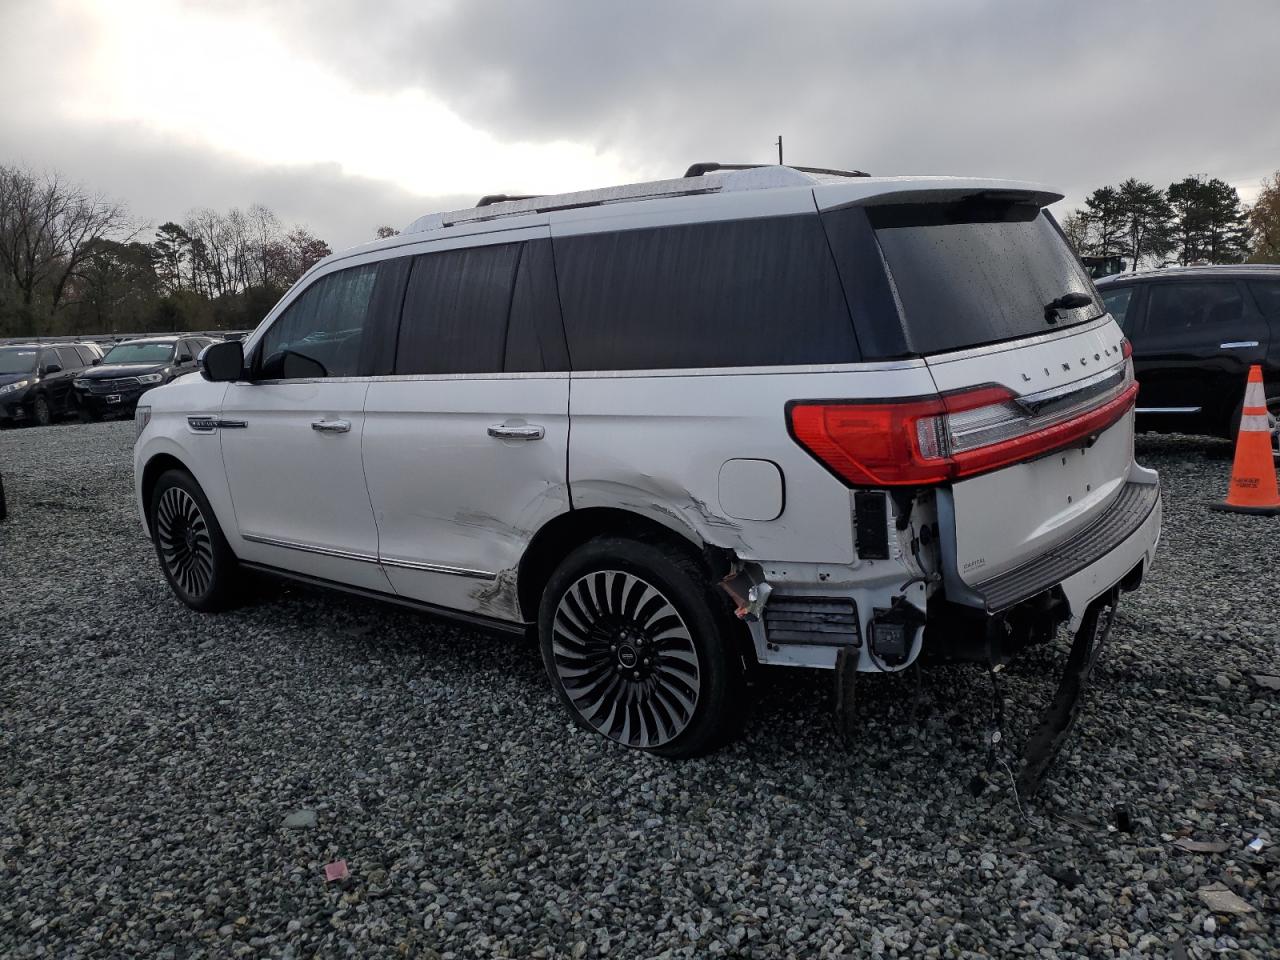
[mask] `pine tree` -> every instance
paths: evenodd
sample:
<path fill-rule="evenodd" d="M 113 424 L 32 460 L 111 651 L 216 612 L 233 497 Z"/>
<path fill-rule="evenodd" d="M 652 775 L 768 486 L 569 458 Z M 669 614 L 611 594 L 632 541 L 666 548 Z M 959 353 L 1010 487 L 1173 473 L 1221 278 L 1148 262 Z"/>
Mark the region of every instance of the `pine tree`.
<path fill-rule="evenodd" d="M 1175 247 L 1173 224 L 1173 212 L 1163 191 L 1148 183 L 1129 178 L 1116 187 L 1117 204 L 1123 228 L 1122 254 L 1128 258 L 1131 270 L 1136 270 L 1145 257 L 1158 262 Z"/>
<path fill-rule="evenodd" d="M 1086 200 L 1086 209 L 1080 213 L 1087 228 L 1087 247 L 1080 250 L 1081 254 L 1101 256 L 1114 256 L 1122 254 L 1123 224 L 1117 188 L 1108 186 L 1095 189 Z"/>
<path fill-rule="evenodd" d="M 1167 194 L 1174 218 L 1174 238 L 1178 261 L 1183 265 L 1199 261 L 1214 263 L 1236 263 L 1243 260 L 1248 251 L 1248 234 L 1247 215 L 1234 188 L 1218 178 L 1209 179 L 1202 175 L 1188 177 L 1170 185 Z"/>

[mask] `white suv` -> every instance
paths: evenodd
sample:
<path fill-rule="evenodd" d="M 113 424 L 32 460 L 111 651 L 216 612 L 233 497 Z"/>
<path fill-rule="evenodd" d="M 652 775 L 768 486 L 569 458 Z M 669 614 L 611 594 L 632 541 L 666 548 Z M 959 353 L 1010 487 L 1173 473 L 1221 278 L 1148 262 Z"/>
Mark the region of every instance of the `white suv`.
<path fill-rule="evenodd" d="M 923 656 L 998 665 L 1063 624 L 1096 638 L 1097 611 L 1139 582 L 1156 549 L 1161 515 L 1157 476 L 1133 462 L 1132 417 L 1136 388 L 1124 338 L 1045 207 L 1061 195 L 1025 183 L 951 178 L 884 178 L 782 167 L 724 168 L 704 163 L 680 179 L 551 197 L 487 198 L 477 208 L 421 218 L 398 236 L 330 257 L 308 272 L 245 341 L 211 345 L 197 374 L 150 393 L 139 413 L 135 461 L 137 502 L 172 590 L 195 610 L 215 610 L 237 599 L 237 571 L 249 567 L 518 632 L 536 624 L 548 676 L 577 721 L 619 743 L 674 757 L 708 751 L 733 732 L 746 671 L 757 663 L 838 669 L 847 688 L 857 671 L 900 671 Z"/>

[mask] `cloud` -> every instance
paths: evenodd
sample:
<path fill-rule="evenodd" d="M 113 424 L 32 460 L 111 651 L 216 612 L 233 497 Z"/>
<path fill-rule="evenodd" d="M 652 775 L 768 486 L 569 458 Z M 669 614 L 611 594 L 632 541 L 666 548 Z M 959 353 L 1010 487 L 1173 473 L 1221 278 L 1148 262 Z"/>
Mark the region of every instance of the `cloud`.
<path fill-rule="evenodd" d="M 1163 184 L 1195 171 L 1243 181 L 1280 167 L 1280 128 L 1274 117 L 1274 43 L 1280 32 L 1280 6 L 1269 0 L 1219 5 L 1190 0 L 1053 4 L 987 0 L 844 3 L 683 2 L 603 3 L 592 0 L 527 4 L 482 0 L 432 4 L 395 0 L 371 18 L 362 3 L 298 0 L 272 6 L 275 23 L 290 24 L 301 42 L 372 89 L 422 86 L 480 126 L 510 135 L 589 140 L 651 175 L 669 175 L 696 159 L 770 161 L 773 138 L 782 132 L 792 158 L 815 164 L 855 166 L 878 173 L 988 174 L 1049 181 L 1074 194 L 1133 174 Z"/>
<path fill-rule="evenodd" d="M 780 133 L 790 162 L 857 167 L 879 174 L 932 173 L 1004 176 L 1048 182 L 1077 203 L 1090 188 L 1135 176 L 1163 185 L 1191 173 L 1206 173 L 1246 187 L 1280 166 L 1280 124 L 1274 123 L 1274 38 L 1280 34 L 1280 7 L 1271 0 L 1241 0 L 1229 6 L 1184 0 L 1051 4 L 1006 0 L 652 2 L 448 0 L 230 0 L 118 0 L 107 7 L 84 0 L 8 0 L 0 10 L 0 159 L 53 167 L 114 195 L 157 223 L 193 208 L 266 203 L 288 222 L 306 222 L 337 247 L 367 238 L 382 221 L 400 226 L 426 211 L 465 205 L 484 192 L 545 192 L 677 174 L 695 160 L 770 161 Z"/>
<path fill-rule="evenodd" d="M 206 207 L 222 210 L 261 202 L 275 211 L 285 225 L 304 224 L 337 250 L 374 239 L 375 228 L 386 223 L 399 228 L 426 211 L 465 207 L 475 202 L 474 195 L 418 196 L 393 184 L 344 174 L 335 164 L 285 165 L 259 164 L 193 144 L 163 138 L 133 124 L 117 124 L 68 131 L 0 126 L 0 159 L 38 169 L 56 169 L 98 192 L 125 202 L 137 220 L 157 226 L 167 220 L 181 221 L 189 210 Z"/>

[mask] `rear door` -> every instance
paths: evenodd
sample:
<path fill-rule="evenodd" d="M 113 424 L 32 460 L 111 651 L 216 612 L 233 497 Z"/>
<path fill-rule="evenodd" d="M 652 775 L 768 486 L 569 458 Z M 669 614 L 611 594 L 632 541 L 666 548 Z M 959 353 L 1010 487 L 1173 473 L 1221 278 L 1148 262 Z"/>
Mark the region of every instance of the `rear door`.
<path fill-rule="evenodd" d="M 377 562 L 378 537 L 365 483 L 361 456 L 367 376 L 376 342 L 368 334 L 384 301 L 377 295 L 390 271 L 376 263 L 330 271 L 312 281 L 276 318 L 250 352 L 251 380 L 228 384 L 218 428 L 238 532 L 245 542 L 236 551 L 241 558 L 340 583 L 384 591 L 390 588 Z"/>
<path fill-rule="evenodd" d="M 365 403 L 364 468 L 380 534 L 379 560 L 397 593 L 419 601 L 506 620 L 520 620 L 513 574 L 533 533 L 550 518 L 569 509 L 567 481 L 569 376 L 546 225 L 435 243 L 412 259 L 391 374 L 374 378 Z"/>
<path fill-rule="evenodd" d="M 1249 365 L 1265 358 L 1268 339 L 1267 325 L 1239 282 L 1233 279 L 1211 280 L 1169 280 L 1148 282 L 1145 309 L 1132 334 L 1137 371 L 1141 384 L 1140 411 L 1166 418 L 1182 418 L 1214 430 L 1223 425 L 1242 397 Z"/>

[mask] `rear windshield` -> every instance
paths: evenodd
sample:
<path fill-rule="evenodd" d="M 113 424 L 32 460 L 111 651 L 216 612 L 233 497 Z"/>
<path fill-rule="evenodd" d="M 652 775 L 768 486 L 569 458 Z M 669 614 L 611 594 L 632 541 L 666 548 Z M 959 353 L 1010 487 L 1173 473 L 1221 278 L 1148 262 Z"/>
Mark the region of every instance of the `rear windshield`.
<path fill-rule="evenodd" d="M 1093 319 L 1104 312 L 1095 289 L 1050 215 L 1031 204 L 962 201 L 955 203 L 891 205 L 870 208 L 866 211 L 900 303 L 908 348 L 913 353 L 931 354 L 1044 333 Z M 1054 311 L 1054 323 L 1048 323 L 1047 307 L 1051 302 L 1072 292 L 1089 296 L 1088 306 Z"/>
<path fill-rule="evenodd" d="M 17 374 L 30 372 L 35 369 L 38 350 L 33 349 L 15 348 L 0 348 L 0 375 L 7 374 Z"/>
<path fill-rule="evenodd" d="M 123 343 L 112 348 L 104 358 L 104 362 L 111 363 L 165 363 L 173 356 L 175 344 L 171 343 L 153 343 Z"/>

